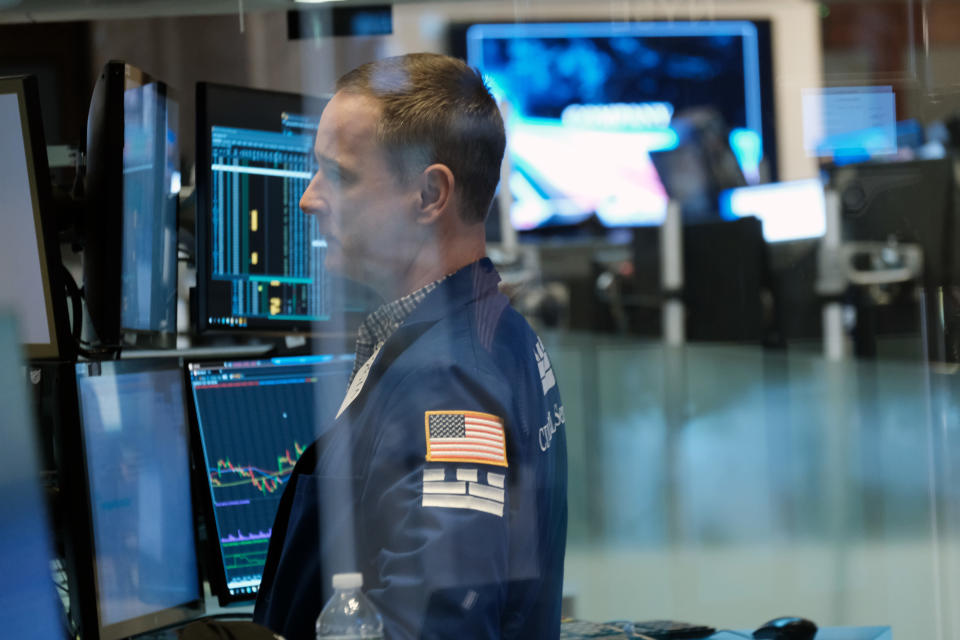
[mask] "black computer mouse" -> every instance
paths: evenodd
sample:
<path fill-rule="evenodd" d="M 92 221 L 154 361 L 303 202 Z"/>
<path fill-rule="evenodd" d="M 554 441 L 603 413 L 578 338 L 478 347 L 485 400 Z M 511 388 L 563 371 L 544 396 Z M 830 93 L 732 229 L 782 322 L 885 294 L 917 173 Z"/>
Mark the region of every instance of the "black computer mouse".
<path fill-rule="evenodd" d="M 780 617 L 769 621 L 756 630 L 752 636 L 757 639 L 780 640 L 813 640 L 817 631 L 817 625 L 808 619 L 797 617 Z"/>

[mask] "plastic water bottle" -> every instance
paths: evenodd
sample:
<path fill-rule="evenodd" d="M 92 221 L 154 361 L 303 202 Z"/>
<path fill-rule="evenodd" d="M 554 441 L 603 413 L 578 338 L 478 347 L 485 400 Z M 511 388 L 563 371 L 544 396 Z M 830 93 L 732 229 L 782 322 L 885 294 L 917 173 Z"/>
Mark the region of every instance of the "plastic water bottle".
<path fill-rule="evenodd" d="M 332 582 L 334 593 L 321 612 L 316 621 L 316 640 L 383 640 L 383 624 L 380 614 L 361 590 L 363 581 L 361 573 L 342 573 L 333 575 Z"/>

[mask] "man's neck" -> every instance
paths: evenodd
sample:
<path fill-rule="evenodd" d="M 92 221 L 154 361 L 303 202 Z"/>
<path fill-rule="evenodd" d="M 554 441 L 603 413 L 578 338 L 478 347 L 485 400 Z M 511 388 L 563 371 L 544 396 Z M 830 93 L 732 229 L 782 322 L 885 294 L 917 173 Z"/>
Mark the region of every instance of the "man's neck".
<path fill-rule="evenodd" d="M 466 237 L 435 244 L 418 252 L 413 261 L 404 269 L 398 270 L 396 280 L 383 283 L 379 292 L 386 301 L 396 300 L 417 290 L 483 258 L 486 254 L 485 241 L 481 233 L 479 237 Z"/>

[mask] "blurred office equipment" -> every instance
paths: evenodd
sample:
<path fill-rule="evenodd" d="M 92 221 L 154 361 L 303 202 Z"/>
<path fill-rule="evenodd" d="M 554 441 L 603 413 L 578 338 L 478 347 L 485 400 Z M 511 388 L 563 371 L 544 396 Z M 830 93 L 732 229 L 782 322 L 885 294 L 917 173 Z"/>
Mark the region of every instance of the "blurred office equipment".
<path fill-rule="evenodd" d="M 755 218 L 745 218 L 741 220 L 691 225 L 684 228 L 684 297 L 687 307 L 687 332 L 690 340 L 762 342 L 768 322 L 763 304 L 763 292 L 769 289 L 769 272 L 766 246 L 763 239 L 761 222 Z"/>
<path fill-rule="evenodd" d="M 808 155 L 828 158 L 839 164 L 864 161 L 874 158 L 896 154 L 898 146 L 898 134 L 895 114 L 896 102 L 892 85 L 811 88 L 804 91 L 802 96 L 804 145 Z"/>
<path fill-rule="evenodd" d="M 32 77 L 0 78 L 0 194 L 0 217 L 4 222 L 4 231 L 0 239 L 0 271 L 4 274 L 0 288 L 0 305 L 15 312 L 27 357 L 53 359 L 60 357 L 69 358 L 73 350 L 65 301 L 59 245 L 57 241 L 56 224 L 50 205 L 50 186 L 37 85 Z"/>
<path fill-rule="evenodd" d="M 960 263 L 953 250 L 960 235 L 960 226 L 955 219 L 953 164 L 948 158 L 907 162 L 859 164 L 836 168 L 831 175 L 830 185 L 840 196 L 841 211 L 844 241 L 888 243 L 894 246 L 901 244 L 916 244 L 923 248 L 923 283 L 934 286 L 957 282 Z"/>
<path fill-rule="evenodd" d="M 684 337 L 691 341 L 762 342 L 767 338 L 772 322 L 768 291 L 771 285 L 767 249 L 762 236 L 762 224 L 755 218 L 749 217 L 737 220 L 687 225 L 682 228 L 682 289 L 672 290 L 663 288 L 661 232 L 659 228 L 639 228 L 634 230 L 633 255 L 633 272 L 629 278 L 622 278 L 622 303 L 629 320 L 630 331 L 642 334 L 659 336 L 665 327 L 659 320 L 660 307 L 672 299 L 680 299 L 684 306 Z"/>
<path fill-rule="evenodd" d="M 175 343 L 177 287 L 177 208 L 180 185 L 178 141 L 178 107 L 167 86 L 129 64 L 112 60 L 105 65 L 95 85 L 87 117 L 86 164 L 86 214 L 83 226 L 83 292 L 98 345 L 116 350 L 120 344 L 169 347 Z"/>
<path fill-rule="evenodd" d="M 3 445 L 0 449 L 0 533 L 0 570 L 3 576 L 3 584 L 0 588 L 0 627 L 5 638 L 66 639 L 63 612 L 55 592 L 51 564 L 53 557 L 52 536 L 46 501 L 40 487 L 40 469 L 35 425 L 28 404 L 21 364 L 22 360 L 15 320 L 11 315 L 3 314 L 0 318 L 0 402 L 4 412 L 0 427 Z"/>
<path fill-rule="evenodd" d="M 75 368 L 81 427 L 78 433 L 63 438 L 64 455 L 61 472 L 61 485 L 70 517 L 66 543 L 76 566 L 72 567 L 71 610 L 83 639 L 109 640 L 123 638 L 187 620 L 202 611 L 202 594 L 196 549 L 190 475 L 189 442 L 182 369 L 176 359 L 78 363 Z"/>
<path fill-rule="evenodd" d="M 195 308 L 196 330 L 286 333 L 332 332 L 359 321 L 372 303 L 368 294 L 325 269 L 327 242 L 315 217 L 302 213 L 298 201 L 318 168 L 312 152 L 315 132 L 326 99 L 294 94 L 258 90 L 207 83 L 197 83 L 197 207 L 196 211 L 197 273 Z"/>
<path fill-rule="evenodd" d="M 825 232 L 826 225 L 823 186 L 820 180 L 812 179 L 734 188 L 720 194 L 720 216 L 729 220 L 754 216 L 762 222 L 764 240 L 769 243 L 791 242 L 822 237 Z"/>
<path fill-rule="evenodd" d="M 483 72 L 497 100 L 507 104 L 508 151 L 513 172 L 505 184 L 515 196 L 510 219 L 518 230 L 528 230 L 581 223 L 593 216 L 605 227 L 656 225 L 663 220 L 668 196 L 651 161 L 650 152 L 678 147 L 678 133 L 670 126 L 673 115 L 695 107 L 711 106 L 738 135 L 730 138 L 745 150 L 738 156 L 751 165 L 746 172 L 756 176 L 760 162 L 776 177 L 769 22 L 719 21 L 702 22 L 476 24 L 466 28 L 466 58 Z"/>
<path fill-rule="evenodd" d="M 953 160 L 948 158 L 892 163 L 869 163 L 844 166 L 833 170 L 829 186 L 838 193 L 843 245 L 842 266 L 851 285 L 857 317 L 854 333 L 854 353 L 863 356 L 877 355 L 877 336 L 925 335 L 927 355 L 930 360 L 955 361 L 958 357 L 956 317 L 959 303 L 953 296 L 953 287 L 960 283 L 960 262 L 955 255 L 955 248 L 960 245 L 960 225 L 956 218 L 955 182 Z"/>
<path fill-rule="evenodd" d="M 690 223 L 714 221 L 718 219 L 718 199 L 722 191 L 747 185 L 743 173 L 729 141 L 728 126 L 719 112 L 712 108 L 693 108 L 676 115 L 671 122 L 677 134 L 677 145 L 671 149 L 651 151 L 650 156 L 659 177 L 670 199 L 679 205 L 685 222 Z"/>
<path fill-rule="evenodd" d="M 353 354 L 275 358 L 267 360 L 228 361 L 191 363 L 188 367 L 192 395 L 191 414 L 195 432 L 195 459 L 201 469 L 209 547 L 205 552 L 211 589 L 222 604 L 256 598 L 272 527 L 281 496 L 289 476 L 301 454 L 332 421 L 342 399 L 353 364 Z"/>

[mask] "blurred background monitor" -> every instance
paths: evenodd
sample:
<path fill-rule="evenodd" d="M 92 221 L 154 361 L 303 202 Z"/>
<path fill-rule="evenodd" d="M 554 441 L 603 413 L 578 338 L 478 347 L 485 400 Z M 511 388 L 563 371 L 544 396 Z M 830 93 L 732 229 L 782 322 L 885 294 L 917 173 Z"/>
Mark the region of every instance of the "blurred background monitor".
<path fill-rule="evenodd" d="M 885 243 L 913 243 L 923 249 L 923 282 L 933 286 L 960 283 L 960 261 L 955 257 L 956 247 L 960 245 L 960 223 L 956 218 L 955 181 L 952 158 L 897 162 L 873 162 L 836 167 L 830 173 L 830 185 L 840 196 L 843 241 L 869 241 Z"/>
<path fill-rule="evenodd" d="M 171 98 L 168 87 L 127 63 L 112 61 L 105 65 L 95 85 L 87 118 L 87 166 L 86 181 L 87 209 L 83 263 L 84 294 L 93 328 L 101 345 L 121 344 L 166 347 L 175 345 L 177 288 L 177 207 L 180 188 L 177 103 Z"/>
<path fill-rule="evenodd" d="M 267 333 L 336 332 L 340 326 L 358 323 L 371 301 L 325 268 L 327 242 L 315 217 L 302 213 L 299 200 L 316 170 L 313 147 L 316 128 L 327 99 L 205 83 L 197 83 L 197 205 L 196 222 L 197 258 L 196 318 L 198 331 L 219 330 Z"/>
<path fill-rule="evenodd" d="M 78 363 L 75 368 L 81 427 L 74 461 L 65 481 L 79 488 L 78 499 L 72 504 L 71 533 L 80 564 L 76 594 L 84 637 L 108 640 L 127 637 L 189 619 L 202 610 L 202 593 L 197 559 L 191 491 L 188 426 L 185 412 L 183 374 L 177 359 L 159 361 L 143 360 Z"/>
<path fill-rule="evenodd" d="M 37 431 L 28 407 L 26 382 L 23 375 L 22 356 L 13 315 L 1 314 L 0 322 L 0 405 L 5 413 L 0 428 L 3 445 L 0 449 L 0 531 L 0 569 L 4 578 L 0 591 L 0 627 L 5 638 L 66 639 L 63 610 L 56 595 L 51 571 L 52 537 L 46 502 L 40 488 L 40 466 L 38 460 Z"/>
<path fill-rule="evenodd" d="M 202 463 L 209 546 L 207 553 L 211 590 L 224 603 L 255 599 L 259 587 L 271 531 L 281 495 L 295 463 L 307 446 L 317 438 L 316 430 L 333 421 L 354 363 L 353 354 L 277 358 L 266 360 L 193 363 L 188 366 L 193 405 L 191 412 L 196 430 L 195 460 Z"/>
<path fill-rule="evenodd" d="M 826 216 L 822 182 L 818 178 L 737 188 L 724 191 L 720 197 L 720 212 L 722 219 L 733 220 L 748 217 L 756 217 L 762 222 L 764 240 L 769 243 L 796 241 L 822 237 L 826 230 Z"/>
<path fill-rule="evenodd" d="M 4 231 L 0 238 L 0 271 L 4 274 L 0 288 L 0 305 L 13 311 L 16 315 L 27 357 L 33 358 L 69 358 L 72 350 L 61 272 L 62 268 L 55 221 L 50 204 L 50 186 L 45 145 L 36 82 L 32 77 L 0 78 L 0 195 L 0 217 L 4 222 Z"/>
<path fill-rule="evenodd" d="M 493 93 L 504 107 L 511 172 L 507 185 L 515 200 L 511 213 L 512 224 L 519 230 L 576 224 L 594 215 L 606 227 L 656 225 L 664 218 L 667 194 L 651 160 L 650 152 L 673 150 L 681 140 L 671 125 L 674 115 L 695 108 L 710 107 L 729 129 L 729 143 L 748 181 L 757 182 L 763 165 L 768 176 L 776 176 L 774 140 L 769 22 L 712 21 L 708 22 L 477 24 L 465 29 L 466 59 L 483 72 Z"/>

